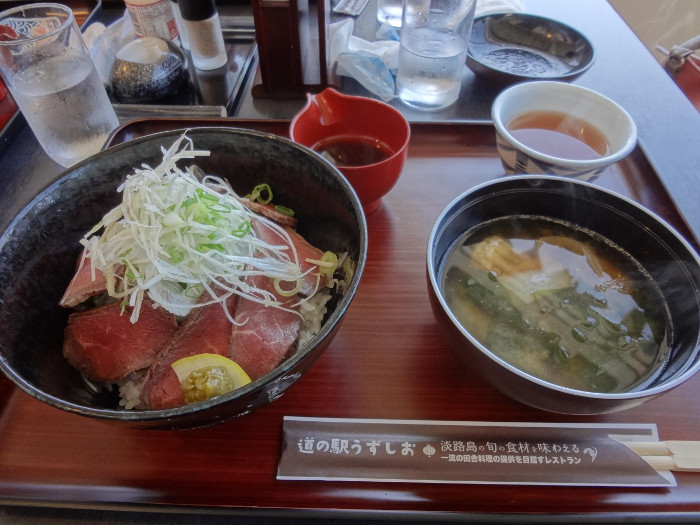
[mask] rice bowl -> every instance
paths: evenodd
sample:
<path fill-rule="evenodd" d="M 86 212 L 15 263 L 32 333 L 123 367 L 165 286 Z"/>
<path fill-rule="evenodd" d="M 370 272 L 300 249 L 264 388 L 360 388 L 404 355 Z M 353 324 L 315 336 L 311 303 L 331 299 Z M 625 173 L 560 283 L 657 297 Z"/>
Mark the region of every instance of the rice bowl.
<path fill-rule="evenodd" d="M 353 190 L 335 168 L 303 147 L 277 136 L 244 130 L 219 128 L 195 128 L 187 132 L 198 146 L 211 151 L 211 156 L 201 160 L 201 168 L 209 173 L 237 173 L 237 180 L 230 180 L 233 188 L 242 193 L 263 179 L 276 186 L 280 200 L 297 211 L 301 233 L 318 247 L 347 255 L 355 263 L 355 273 L 342 290 L 334 290 L 324 306 L 326 311 L 319 330 L 310 340 L 272 372 L 235 391 L 211 400 L 173 409 L 144 411 L 119 409 L 117 392 L 96 391 L 64 361 L 60 351 L 61 334 L 68 314 L 56 305 L 73 272 L 79 246 L 77 242 L 117 201 L 116 189 L 125 174 L 142 163 L 156 165 L 162 156 L 161 147 L 172 143 L 184 130 L 155 134 L 108 149 L 75 166 L 33 200 L 15 219 L 7 229 L 0 244 L 1 283 L 5 292 L 0 314 L 3 329 L 0 333 L 0 366 L 5 374 L 25 392 L 53 406 L 85 416 L 124 422 L 140 428 L 182 428 L 207 425 L 245 414 L 276 399 L 304 373 L 331 342 L 355 293 L 364 268 L 366 253 L 366 225 L 360 204 Z M 318 326 L 319 310 L 311 319 L 312 330 L 301 335 L 306 339 Z"/>

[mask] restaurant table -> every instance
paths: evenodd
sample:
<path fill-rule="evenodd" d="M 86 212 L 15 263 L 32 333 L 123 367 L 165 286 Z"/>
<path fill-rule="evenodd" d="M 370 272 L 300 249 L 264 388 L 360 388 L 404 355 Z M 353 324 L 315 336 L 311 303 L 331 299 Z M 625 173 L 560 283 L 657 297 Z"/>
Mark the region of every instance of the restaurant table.
<path fill-rule="evenodd" d="M 459 106 L 441 112 L 420 114 L 396 104 L 411 122 L 413 134 L 405 171 L 378 211 L 368 217 L 369 250 L 366 272 L 337 337 L 312 369 L 279 399 L 250 415 L 209 428 L 181 431 L 134 430 L 62 412 L 32 398 L 0 379 L 0 523 L 74 524 L 79 523 L 225 523 L 256 523 L 338 519 L 343 521 L 400 520 L 502 522 L 697 522 L 700 518 L 700 473 L 676 473 L 678 486 L 670 488 L 571 487 L 459 484 L 286 481 L 276 480 L 283 416 L 374 418 L 450 421 L 656 423 L 661 439 L 700 439 L 700 378 L 694 378 L 667 395 L 625 412 L 598 416 L 564 416 L 536 410 L 507 399 L 465 367 L 450 352 L 438 332 L 428 306 L 425 273 L 425 247 L 432 222 L 451 199 L 479 182 L 503 176 L 496 154 L 488 108 L 500 88 L 483 83 L 467 71 Z M 609 4 L 603 0 L 525 0 L 526 12 L 553 17 L 578 29 L 590 39 L 596 51 L 595 64 L 575 83 L 598 90 L 626 107 L 639 127 L 639 145 L 632 156 L 595 182 L 633 198 L 669 220 L 694 245 L 700 237 L 700 209 L 696 186 L 700 164 L 700 115 Z M 0 142 L 0 227 L 4 228 L 19 210 L 63 171 L 43 153 L 28 127 L 20 121 Z M 285 133 L 291 118 L 305 101 L 254 99 L 250 94 L 253 74 L 230 118 L 215 123 Z M 126 124 L 119 141 L 178 123 L 145 121 Z"/>

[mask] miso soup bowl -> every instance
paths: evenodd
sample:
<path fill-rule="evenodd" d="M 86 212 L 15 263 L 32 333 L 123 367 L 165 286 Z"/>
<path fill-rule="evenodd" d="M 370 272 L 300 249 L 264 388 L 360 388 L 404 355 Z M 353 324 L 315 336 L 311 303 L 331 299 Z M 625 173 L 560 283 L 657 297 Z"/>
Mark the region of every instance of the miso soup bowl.
<path fill-rule="evenodd" d="M 507 174 L 525 173 L 555 175 L 585 181 L 593 181 L 610 165 L 623 159 L 633 150 L 637 141 L 637 131 L 635 123 L 627 111 L 614 101 L 594 91 L 577 85 L 555 81 L 539 81 L 518 84 L 504 90 L 494 100 L 491 113 L 496 132 L 497 149 L 503 166 Z M 585 121 L 595 127 L 604 137 L 608 145 L 608 153 L 592 160 L 581 160 L 553 156 L 532 148 L 515 138 L 507 126 L 514 118 L 532 111 L 551 111 L 567 114 Z"/>
<path fill-rule="evenodd" d="M 700 368 L 700 259 L 690 244 L 665 221 L 627 198 L 588 183 L 549 176 L 520 175 L 500 179 L 480 185 L 459 196 L 444 209 L 433 226 L 427 248 L 428 291 L 433 312 L 440 330 L 450 347 L 465 364 L 465 373 L 480 375 L 507 396 L 524 404 L 552 412 L 583 415 L 614 412 L 634 407 L 669 392 L 695 375 Z M 673 332 L 670 354 L 665 367 L 653 382 L 636 390 L 619 393 L 594 393 L 563 387 L 528 374 L 498 357 L 476 339 L 457 319 L 446 302 L 441 288 L 446 257 L 461 236 L 484 221 L 508 216 L 515 220 L 526 214 L 561 219 L 598 233 L 619 246 L 643 265 L 659 286 L 668 304 Z"/>

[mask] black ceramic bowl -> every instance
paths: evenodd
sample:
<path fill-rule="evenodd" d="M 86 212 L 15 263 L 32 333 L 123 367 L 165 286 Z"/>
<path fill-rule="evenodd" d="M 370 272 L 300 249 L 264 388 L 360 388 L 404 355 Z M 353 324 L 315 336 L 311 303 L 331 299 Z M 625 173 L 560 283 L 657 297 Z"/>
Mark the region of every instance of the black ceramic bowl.
<path fill-rule="evenodd" d="M 62 339 L 69 311 L 57 305 L 74 271 L 79 249 L 78 240 L 122 198 L 116 190 L 127 174 L 144 163 L 154 167 L 162 161 L 161 147 L 170 145 L 182 134 L 182 130 L 155 134 L 110 148 L 89 158 L 67 171 L 33 200 L 13 221 L 0 239 L 0 368 L 22 390 L 48 404 L 81 415 L 126 423 L 139 428 L 183 428 L 210 425 L 245 414 L 276 399 L 308 370 L 333 339 L 358 286 L 366 260 L 367 232 L 361 204 L 349 184 L 334 167 L 305 148 L 281 137 L 252 131 L 218 128 L 195 128 L 187 132 L 197 149 L 211 150 L 211 156 L 193 159 L 205 172 L 228 178 L 234 189 L 244 194 L 263 181 L 274 187 L 276 201 L 295 210 L 300 232 L 308 241 L 322 249 L 349 253 L 357 269 L 344 292 L 335 291 L 319 334 L 272 372 L 233 392 L 204 402 L 167 410 L 141 411 L 118 409 L 116 393 L 92 391 L 78 372 L 62 356 Z"/>
<path fill-rule="evenodd" d="M 467 66 L 476 74 L 490 81 L 503 84 L 532 80 L 555 80 L 570 81 L 581 75 L 592 65 L 594 58 L 593 48 L 589 41 L 575 29 L 554 20 L 538 16 L 518 13 L 484 15 L 475 19 L 471 34 L 467 57 Z"/>
<path fill-rule="evenodd" d="M 668 392 L 700 371 L 700 259 L 691 246 L 663 220 L 627 198 L 588 183 L 548 176 L 523 175 L 500 179 L 480 185 L 461 195 L 447 206 L 438 218 L 431 232 L 427 249 L 428 288 L 432 309 L 441 331 L 451 348 L 465 363 L 469 371 L 482 375 L 495 387 L 511 398 L 531 406 L 555 412 L 573 414 L 595 414 L 613 412 L 633 407 Z M 561 219 L 598 233 L 616 244 L 640 262 L 656 281 L 669 306 L 672 331 L 670 355 L 663 370 L 654 382 L 638 390 L 621 393 L 591 393 L 567 388 L 539 379 L 520 370 L 493 354 L 461 325 L 448 306 L 441 290 L 445 258 L 454 244 L 464 233 L 484 221 L 507 216 L 515 219 L 525 214 Z"/>

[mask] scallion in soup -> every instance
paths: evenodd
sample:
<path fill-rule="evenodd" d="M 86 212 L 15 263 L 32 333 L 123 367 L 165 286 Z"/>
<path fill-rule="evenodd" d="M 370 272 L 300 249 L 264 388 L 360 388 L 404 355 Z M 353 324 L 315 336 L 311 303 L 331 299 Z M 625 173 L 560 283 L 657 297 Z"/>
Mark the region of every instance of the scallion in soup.
<path fill-rule="evenodd" d="M 635 259 L 609 241 L 592 232 L 569 223 L 543 217 L 517 216 L 488 221 L 467 232 L 453 246 L 444 264 L 442 287 L 447 303 L 457 319 L 477 340 L 502 359 L 526 373 L 555 384 L 577 390 L 606 393 L 629 391 L 653 381 L 663 367 L 669 345 L 670 323 L 666 302 L 652 278 Z"/>

